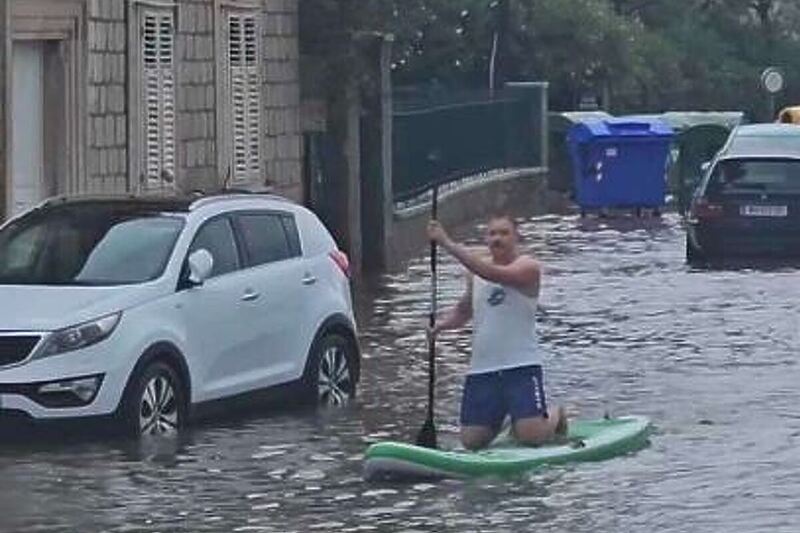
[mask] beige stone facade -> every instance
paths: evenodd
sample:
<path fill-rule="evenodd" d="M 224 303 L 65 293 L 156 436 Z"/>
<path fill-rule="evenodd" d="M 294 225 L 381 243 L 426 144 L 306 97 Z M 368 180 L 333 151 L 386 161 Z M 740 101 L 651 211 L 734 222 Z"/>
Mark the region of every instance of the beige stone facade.
<path fill-rule="evenodd" d="M 267 185 L 298 200 L 302 198 L 302 141 L 300 107 L 297 0 L 0 0 L 0 201 L 0 213 L 4 218 L 53 194 L 108 193 L 161 194 L 194 190 L 214 191 L 222 187 L 259 188 Z"/>

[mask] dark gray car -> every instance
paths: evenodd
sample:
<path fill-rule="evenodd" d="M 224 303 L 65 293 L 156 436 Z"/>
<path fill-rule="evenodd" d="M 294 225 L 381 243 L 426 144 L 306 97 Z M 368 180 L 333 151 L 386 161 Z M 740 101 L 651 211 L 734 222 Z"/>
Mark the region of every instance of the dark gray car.
<path fill-rule="evenodd" d="M 780 124 L 756 124 L 737 127 L 731 134 L 726 144 L 711 163 L 703 179 L 694 194 L 688 219 L 686 251 L 687 261 L 697 263 L 734 257 L 777 257 L 800 256 L 800 126 Z"/>

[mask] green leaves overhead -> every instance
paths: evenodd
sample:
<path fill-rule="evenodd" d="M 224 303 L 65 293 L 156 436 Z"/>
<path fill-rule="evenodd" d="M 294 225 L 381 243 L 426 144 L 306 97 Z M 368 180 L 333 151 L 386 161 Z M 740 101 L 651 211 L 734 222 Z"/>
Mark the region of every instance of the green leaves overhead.
<path fill-rule="evenodd" d="M 347 37 L 366 31 L 392 32 L 396 38 L 393 52 L 394 80 L 397 85 L 422 85 L 484 87 L 488 84 L 490 57 L 496 40 L 497 80 L 550 80 L 552 107 L 573 108 L 586 93 L 609 99 L 613 111 L 656 111 L 669 108 L 716 109 L 724 108 L 763 111 L 763 97 L 758 91 L 758 75 L 768 65 L 778 65 L 787 73 L 788 90 L 779 103 L 800 103 L 800 1 L 786 0 L 301 0 L 301 38 L 306 49 L 334 60 L 347 56 Z"/>

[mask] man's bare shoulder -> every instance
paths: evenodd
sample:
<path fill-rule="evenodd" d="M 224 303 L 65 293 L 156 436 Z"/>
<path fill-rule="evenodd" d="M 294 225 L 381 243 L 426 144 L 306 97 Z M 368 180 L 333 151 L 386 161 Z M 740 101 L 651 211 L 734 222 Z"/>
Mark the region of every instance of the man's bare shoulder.
<path fill-rule="evenodd" d="M 516 268 L 525 272 L 525 277 L 530 281 L 524 285 L 518 287 L 519 290 L 530 297 L 537 297 L 539 293 L 539 288 L 542 275 L 542 269 L 541 264 L 535 257 L 528 255 L 521 255 L 515 259 L 512 264 L 516 264 Z"/>
<path fill-rule="evenodd" d="M 542 266 L 541 262 L 537 259 L 530 255 L 524 254 L 518 256 L 513 262 L 512 264 L 517 263 L 515 264 L 523 265 L 527 267 L 534 268 L 541 270 Z"/>

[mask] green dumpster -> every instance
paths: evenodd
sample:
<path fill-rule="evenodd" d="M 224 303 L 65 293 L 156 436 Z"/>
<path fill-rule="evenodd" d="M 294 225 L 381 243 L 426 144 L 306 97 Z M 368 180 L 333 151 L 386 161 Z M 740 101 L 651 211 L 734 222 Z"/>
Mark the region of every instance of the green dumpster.
<path fill-rule="evenodd" d="M 679 113 L 665 113 L 664 120 L 671 124 L 679 133 L 677 141 L 678 155 L 670 176 L 670 189 L 674 194 L 678 211 L 684 215 L 688 209 L 692 194 L 703 175 L 703 164 L 711 160 L 725 143 L 731 130 L 743 122 L 743 112 L 693 112 Z"/>
<path fill-rule="evenodd" d="M 688 209 L 692 193 L 699 183 L 703 175 L 703 164 L 711 160 L 725 143 L 730 133 L 730 129 L 720 124 L 703 124 L 688 128 L 678 136 L 678 158 L 670 174 L 671 188 L 675 195 L 677 207 L 680 213 L 684 214 Z"/>

